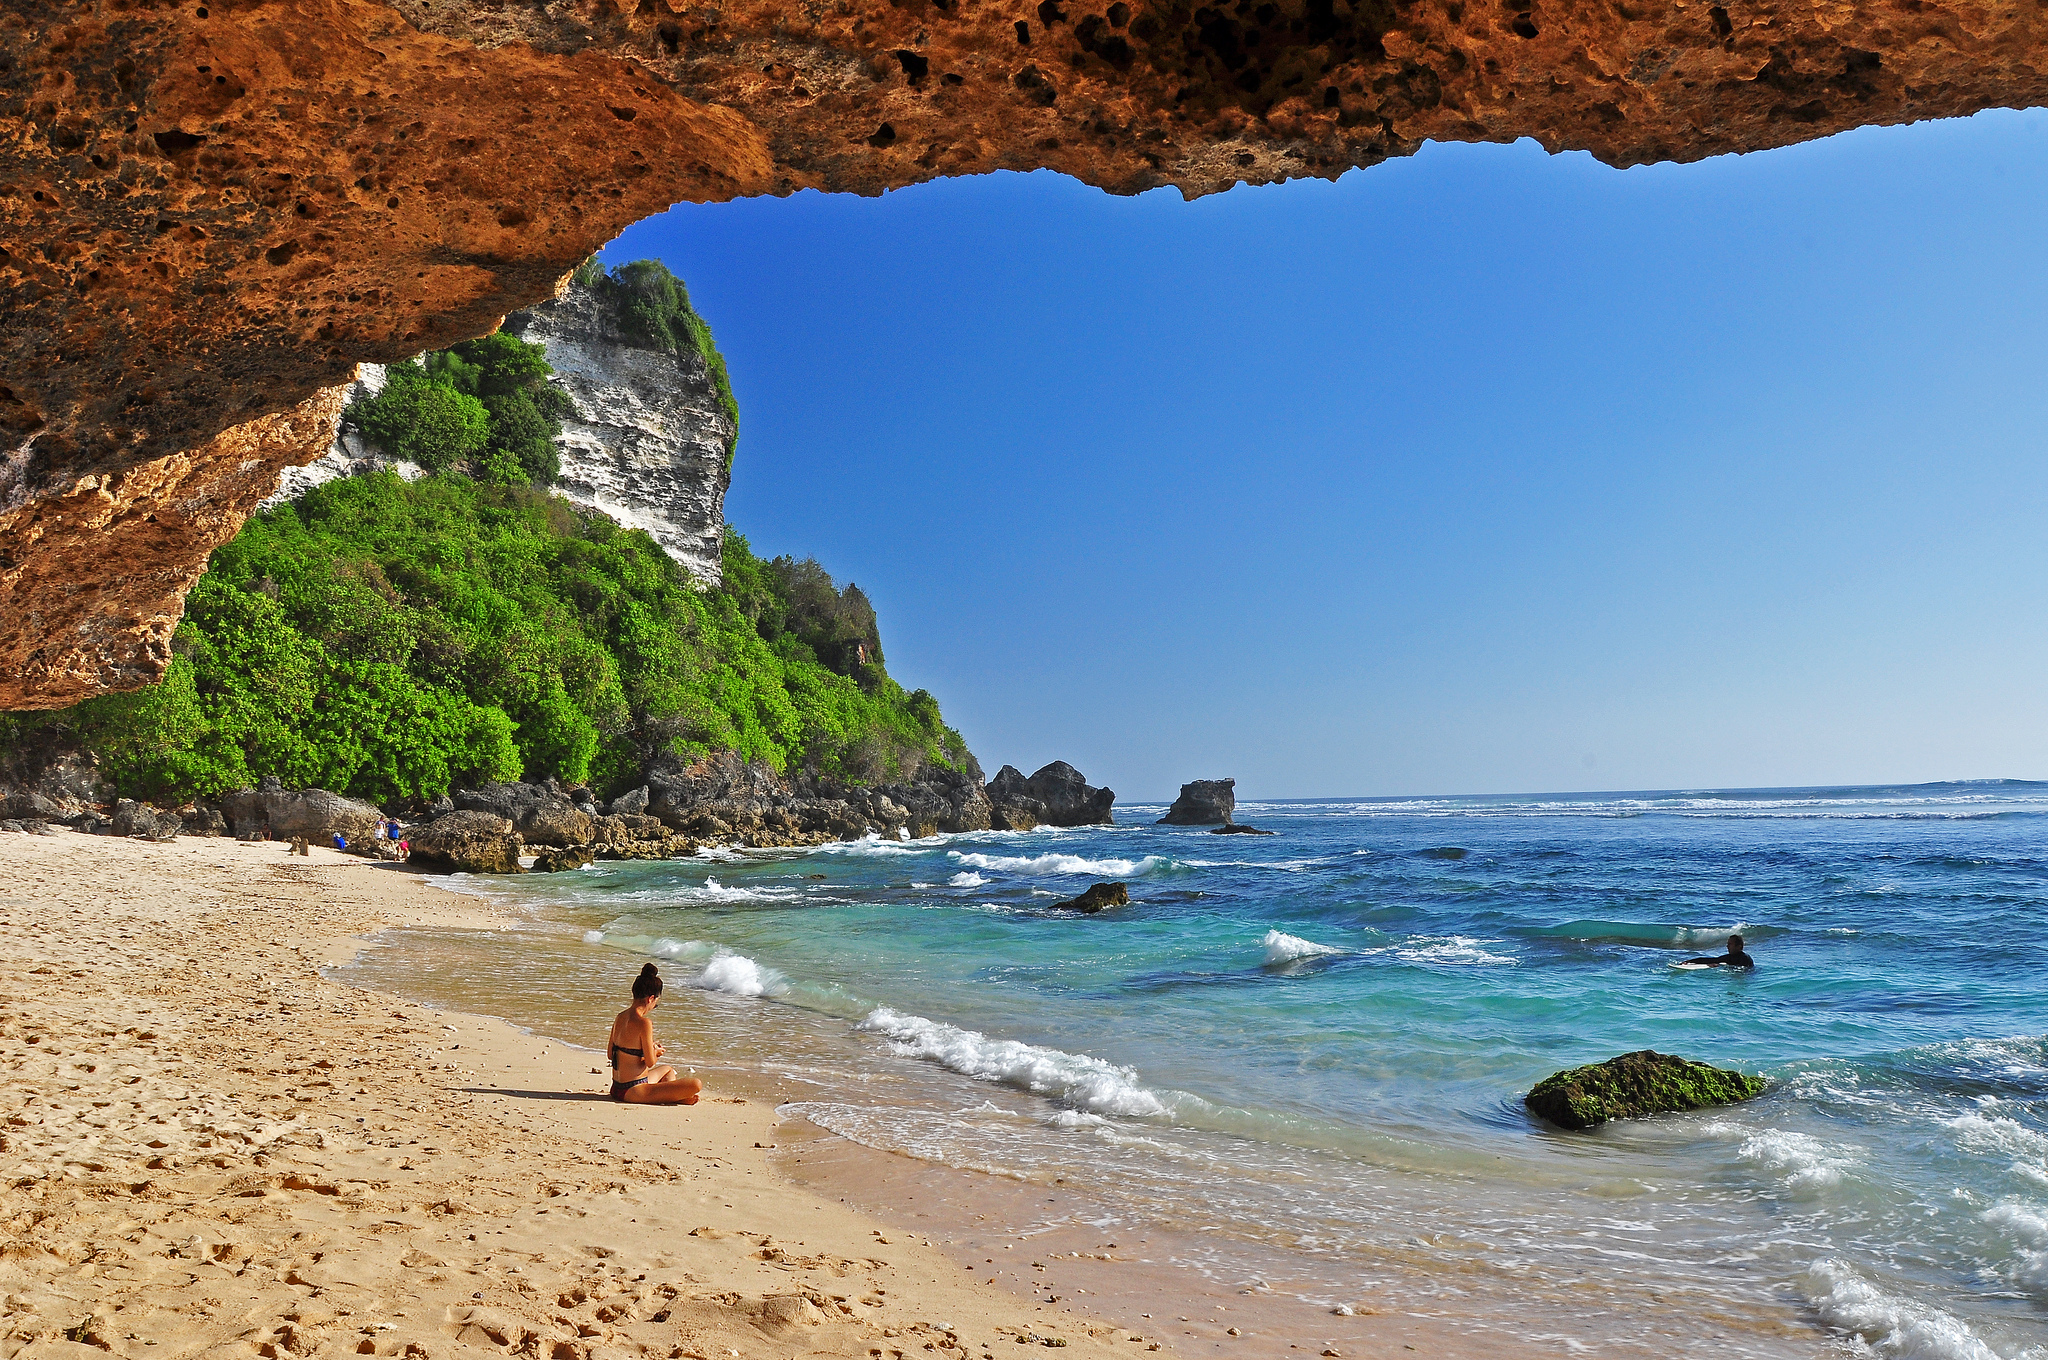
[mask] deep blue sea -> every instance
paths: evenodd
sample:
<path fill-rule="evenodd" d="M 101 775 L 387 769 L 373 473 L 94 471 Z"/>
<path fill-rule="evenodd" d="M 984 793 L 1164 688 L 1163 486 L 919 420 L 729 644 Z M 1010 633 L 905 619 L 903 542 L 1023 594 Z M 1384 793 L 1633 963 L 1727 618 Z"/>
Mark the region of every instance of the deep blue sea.
<path fill-rule="evenodd" d="M 520 927 L 484 943 L 414 933 L 359 960 L 353 980 L 510 1018 L 594 1046 L 642 958 L 658 958 L 688 1009 L 663 1016 L 709 1034 L 729 1060 L 759 1064 L 817 1087 L 791 1110 L 853 1140 L 943 1164 L 1080 1187 L 1113 1218 L 1210 1235 L 1227 1270 L 1251 1263 L 1313 1303 L 1487 1312 L 1562 1348 L 1668 1350 L 1673 1318 L 1692 1319 L 1687 1353 L 1776 1356 L 1844 1350 L 1945 1360 L 2048 1357 L 2048 783 L 1990 782 L 1899 787 L 1272 802 L 1241 805 L 1238 818 L 1280 834 L 1230 837 L 1152 825 L 1164 806 L 1119 806 L 1115 828 L 976 834 L 596 867 L 577 874 L 455 883 L 518 905 Z M 1565 1134 L 1527 1116 L 1520 1096 L 1550 1071 L 1647 1047 L 1766 1075 L 1770 1094 L 1739 1107 Z M 1128 882 L 1132 905 L 1090 918 L 1047 909 L 1102 878 Z M 1742 932 L 1759 967 L 1745 975 L 1671 967 Z"/>

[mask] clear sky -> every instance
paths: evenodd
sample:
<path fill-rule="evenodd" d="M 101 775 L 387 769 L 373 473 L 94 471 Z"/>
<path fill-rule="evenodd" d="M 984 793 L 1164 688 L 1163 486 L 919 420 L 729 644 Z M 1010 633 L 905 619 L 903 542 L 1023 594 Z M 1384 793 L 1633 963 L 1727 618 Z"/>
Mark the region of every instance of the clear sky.
<path fill-rule="evenodd" d="M 875 599 L 891 673 L 934 692 L 988 769 L 1066 759 L 1128 800 L 1168 796 L 1187 778 L 1236 776 L 1240 797 L 1819 784 L 2048 774 L 2048 115 L 2036 112 L 1859 132 L 1771 153 L 1620 171 L 1534 146 L 1451 146 L 1326 182 L 1247 188 L 1186 204 L 1170 189 L 1122 200 L 1048 173 L 946 181 L 870 199 L 816 194 L 681 208 L 628 230 L 605 258 L 662 257 L 686 281 L 729 361 L 743 426 L 727 514 L 762 554 L 812 555 Z"/>

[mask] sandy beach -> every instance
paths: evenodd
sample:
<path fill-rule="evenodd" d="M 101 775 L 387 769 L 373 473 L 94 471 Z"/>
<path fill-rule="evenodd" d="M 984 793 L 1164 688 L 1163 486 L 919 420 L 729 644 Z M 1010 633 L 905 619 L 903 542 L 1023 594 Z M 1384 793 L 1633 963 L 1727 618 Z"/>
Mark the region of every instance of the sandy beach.
<path fill-rule="evenodd" d="M 493 909 L 388 869 L 323 850 L 292 860 L 280 845 L 183 838 L 162 844 L 65 834 L 0 840 L 0 1053 L 8 1078 L 0 1099 L 1 1355 L 10 1357 L 260 1355 L 668 1357 L 989 1355 L 1022 1341 L 1126 1355 L 1162 1350 L 1163 1339 L 1012 1292 L 924 1240 L 884 1226 L 771 1170 L 777 1131 L 772 1096 L 714 1075 L 697 1108 L 654 1109 L 609 1103 L 594 1055 L 490 1019 L 450 1013 L 324 981 L 320 965 L 353 955 L 363 933 L 405 924 L 493 928 Z"/>

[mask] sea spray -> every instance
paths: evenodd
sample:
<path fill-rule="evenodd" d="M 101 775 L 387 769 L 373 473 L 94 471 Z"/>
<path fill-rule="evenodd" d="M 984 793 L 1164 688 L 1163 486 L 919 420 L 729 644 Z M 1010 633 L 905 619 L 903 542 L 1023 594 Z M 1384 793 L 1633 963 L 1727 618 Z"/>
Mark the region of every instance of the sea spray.
<path fill-rule="evenodd" d="M 1261 941 L 1264 952 L 1264 966 L 1271 967 L 1281 966 L 1311 958 L 1342 955 L 1345 951 L 1337 947 L 1318 943 L 1274 929 L 1268 931 Z"/>

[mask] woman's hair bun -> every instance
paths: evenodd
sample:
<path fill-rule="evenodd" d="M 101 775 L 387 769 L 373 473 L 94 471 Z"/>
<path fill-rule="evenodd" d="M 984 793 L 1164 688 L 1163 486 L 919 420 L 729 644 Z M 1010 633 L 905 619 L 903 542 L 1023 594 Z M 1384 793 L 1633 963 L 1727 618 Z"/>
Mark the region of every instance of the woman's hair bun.
<path fill-rule="evenodd" d="M 664 986 L 654 963 L 646 963 L 632 985 L 632 993 L 637 1001 L 661 994 Z"/>
<path fill-rule="evenodd" d="M 650 962 L 644 965 L 641 971 L 641 976 L 653 976 L 657 975 L 657 966 Z"/>

